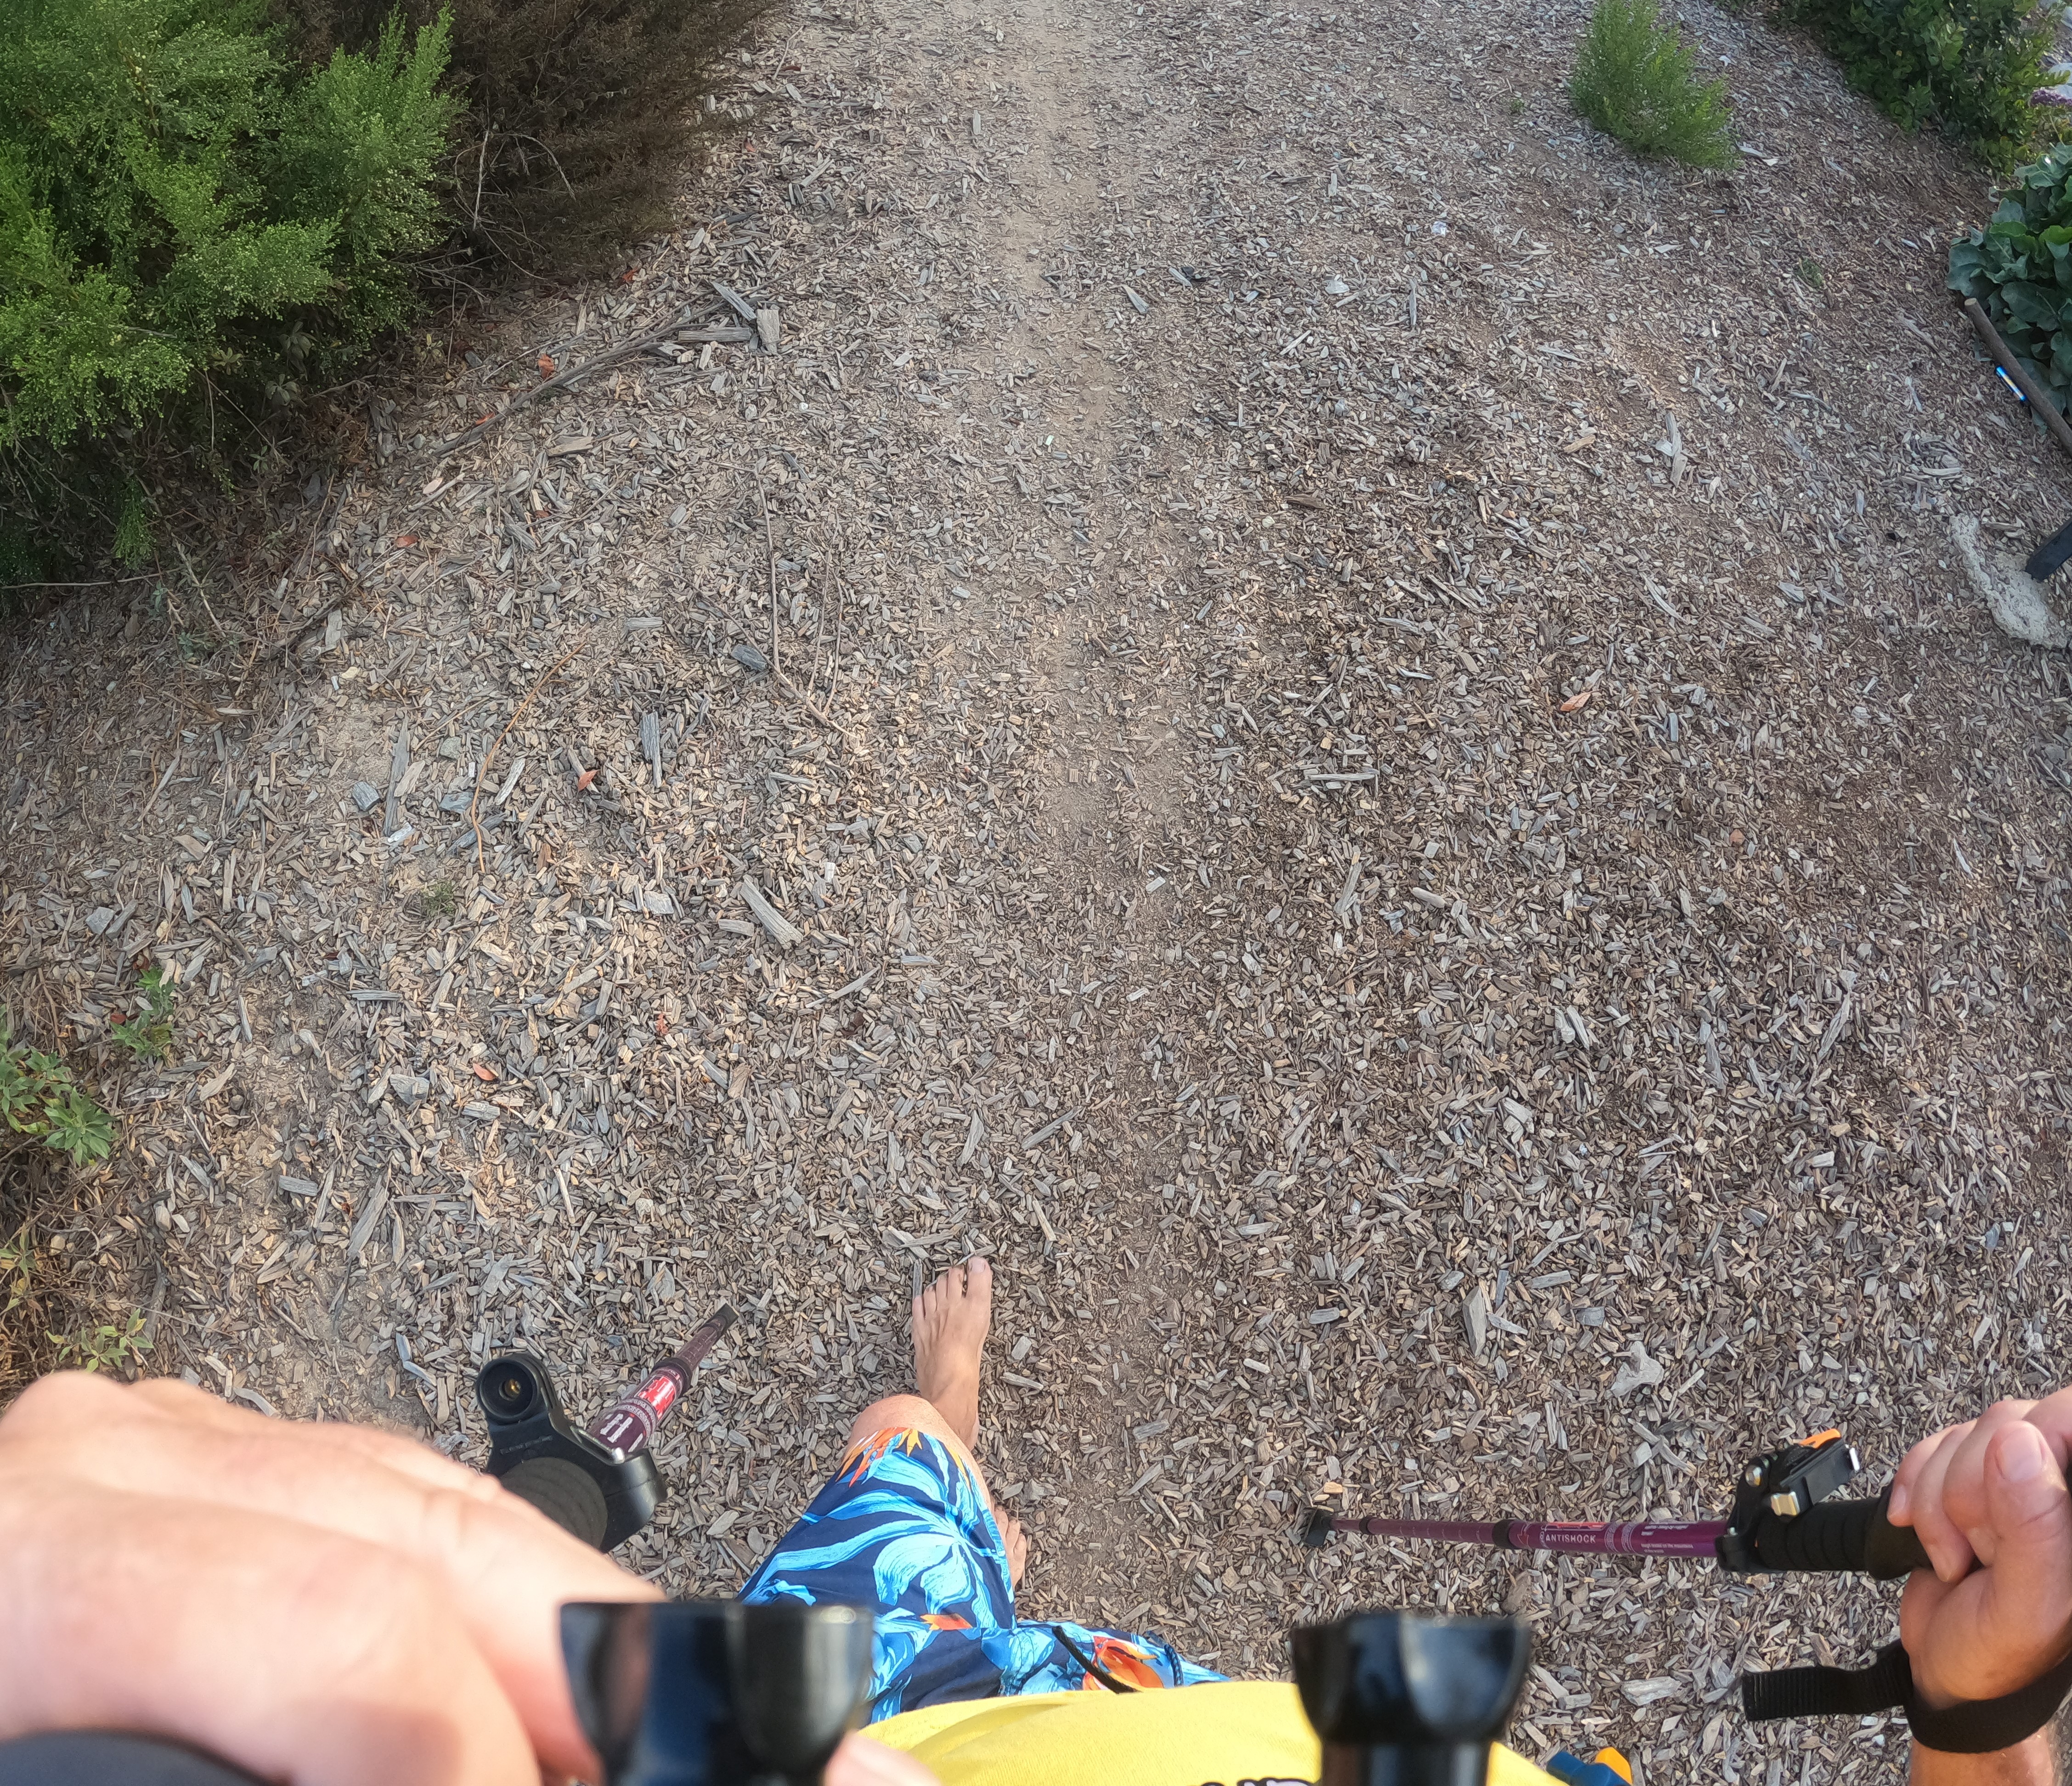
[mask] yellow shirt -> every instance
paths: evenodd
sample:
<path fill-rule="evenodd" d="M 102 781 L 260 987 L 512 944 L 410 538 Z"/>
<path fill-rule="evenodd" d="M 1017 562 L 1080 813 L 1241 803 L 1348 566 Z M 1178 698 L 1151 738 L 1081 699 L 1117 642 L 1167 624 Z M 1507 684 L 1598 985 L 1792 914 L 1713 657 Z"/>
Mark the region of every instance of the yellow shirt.
<path fill-rule="evenodd" d="M 1291 1685 L 1247 1681 L 1131 1693 L 1079 1691 L 953 1702 L 902 1714 L 867 1727 L 869 1737 L 910 1754 L 931 1768 L 944 1786 L 1237 1786 L 1240 1781 L 1316 1781 L 1321 1769 L 1321 1748 Z M 1549 1776 L 1500 1745 L 1493 1750 L 1489 1786 L 1552 1786 Z"/>

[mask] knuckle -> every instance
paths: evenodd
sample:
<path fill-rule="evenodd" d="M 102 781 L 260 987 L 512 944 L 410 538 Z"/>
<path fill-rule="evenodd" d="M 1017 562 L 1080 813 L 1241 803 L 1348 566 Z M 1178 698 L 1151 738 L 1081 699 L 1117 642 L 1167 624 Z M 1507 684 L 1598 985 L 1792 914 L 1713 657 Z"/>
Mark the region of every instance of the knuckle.
<path fill-rule="evenodd" d="M 456 1558 L 488 1554 L 512 1542 L 515 1519 L 538 1517 L 530 1507 L 508 1495 L 493 1478 L 479 1478 L 480 1485 L 429 1488 L 423 1490 L 420 1506 L 421 1525 L 427 1553 Z"/>
<path fill-rule="evenodd" d="M 125 1399 L 125 1389 L 96 1373 L 67 1371 L 50 1373 L 33 1382 L 18 1395 L 5 1416 L 0 1418 L 0 1430 L 10 1430 L 24 1435 L 36 1429 L 69 1426 L 84 1420 L 105 1420 Z"/>
<path fill-rule="evenodd" d="M 175 1414 L 190 1414 L 208 1407 L 224 1405 L 219 1398 L 198 1386 L 175 1377 L 149 1377 L 130 1388 L 127 1393 L 134 1402 Z"/>

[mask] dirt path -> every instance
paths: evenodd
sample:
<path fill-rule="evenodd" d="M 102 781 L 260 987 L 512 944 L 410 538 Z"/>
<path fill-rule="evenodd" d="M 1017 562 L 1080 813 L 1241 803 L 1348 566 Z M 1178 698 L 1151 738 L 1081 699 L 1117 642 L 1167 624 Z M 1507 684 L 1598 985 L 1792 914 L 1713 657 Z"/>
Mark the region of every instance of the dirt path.
<path fill-rule="evenodd" d="M 122 1158 L 64 1227 L 62 1259 L 109 1302 L 151 1311 L 152 1363 L 282 1412 L 378 1414 L 478 1456 L 471 1370 L 495 1346 L 545 1349 L 586 1408 L 723 1294 L 749 1317 L 664 1455 L 680 1488 L 633 1561 L 676 1587 L 730 1588 L 799 1508 L 860 1401 L 901 1384 L 911 1284 L 975 1246 L 1000 1261 L 986 1459 L 1032 1531 L 1034 1607 L 1145 1622 L 1237 1672 L 1279 1670 L 1288 1623 L 1360 1602 L 1524 1608 L 1546 1637 L 1523 1740 L 1622 1745 L 1648 1774 L 1823 1780 L 1890 1768 L 1885 1730 L 1754 1734 L 1728 1713 L 1731 1667 L 1881 1640 L 1889 1603 L 1689 1575 L 1295 1548 L 1288 1527 L 1313 1496 L 1468 1512 L 1712 1508 L 1746 1452 L 1832 1419 L 1882 1463 L 1927 1422 L 2064 1376 L 2065 672 L 1996 635 L 1951 566 L 1950 511 L 2033 538 L 2061 518 L 2062 475 L 2012 424 L 1936 298 L 1941 243 L 1979 200 L 1932 146 L 1898 139 L 1786 43 L 1709 12 L 1693 22 L 1734 80 L 1746 167 L 1698 180 L 1640 171 L 1564 113 L 1572 9 L 1406 12 L 873 0 L 855 16 L 796 13 L 742 72 L 752 119 L 624 282 L 511 307 L 374 414 L 341 481 L 269 521 L 247 616 L 95 596 L 11 637 L 0 786 L 0 928 L 18 1015 L 91 1051 L 150 955 L 181 970 L 181 1057 L 125 1082 Z M 681 315 L 693 332 L 742 325 L 713 281 L 781 318 L 774 353 L 732 339 L 627 360 L 443 460 L 426 451 L 538 377 Z M 277 591 L 286 628 L 337 611 L 282 667 L 233 640 L 272 619 L 279 565 L 316 533 L 315 563 Z"/>

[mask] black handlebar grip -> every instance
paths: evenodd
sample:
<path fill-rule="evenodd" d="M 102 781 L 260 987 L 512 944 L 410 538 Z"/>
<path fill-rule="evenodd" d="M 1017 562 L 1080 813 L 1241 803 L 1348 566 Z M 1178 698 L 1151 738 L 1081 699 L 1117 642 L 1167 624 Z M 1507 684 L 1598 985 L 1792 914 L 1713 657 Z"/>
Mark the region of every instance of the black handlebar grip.
<path fill-rule="evenodd" d="M 1885 1516 L 1889 1491 L 1874 1500 L 1821 1502 L 1793 1518 L 1766 1516 L 1758 1521 L 1753 1545 L 1765 1569 L 1778 1571 L 1865 1573 L 1879 1580 L 1893 1579 L 1931 1565 L 1914 1529 L 1893 1526 Z"/>

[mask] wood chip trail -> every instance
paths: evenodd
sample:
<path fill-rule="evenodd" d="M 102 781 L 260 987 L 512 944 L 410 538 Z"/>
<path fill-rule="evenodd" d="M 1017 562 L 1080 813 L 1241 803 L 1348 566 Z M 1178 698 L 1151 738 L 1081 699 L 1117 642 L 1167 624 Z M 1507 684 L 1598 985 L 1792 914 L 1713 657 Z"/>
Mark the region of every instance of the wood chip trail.
<path fill-rule="evenodd" d="M 0 671 L 0 954 L 16 1016 L 91 1060 L 149 963 L 179 980 L 175 1061 L 117 1072 L 119 1158 L 61 1216 L 56 1261 L 110 1311 L 152 1307 L 151 1366 L 280 1413 L 385 1418 L 479 1460 L 471 1372 L 496 1347 L 541 1351 L 586 1418 L 722 1298 L 742 1310 L 660 1455 L 676 1491 L 629 1560 L 674 1591 L 729 1591 L 805 1503 L 861 1403 L 906 1384 L 911 1282 L 978 1249 L 1000 1274 L 981 1451 L 1033 1537 L 1030 1612 L 1140 1622 L 1235 1673 L 1281 1673 L 1288 1624 L 1362 1603 L 1520 1610 L 1542 1632 L 1520 1744 L 1622 1747 L 1646 1780 L 1893 1778 L 1897 1726 L 1743 1726 L 1734 1667 L 1862 1653 L 1890 1634 L 1892 1599 L 1688 1569 L 1294 1544 L 1313 1496 L 1438 1517 L 1700 1516 L 1751 1451 L 1834 1422 L 1884 1470 L 1931 1425 L 2065 1377 L 2067 673 L 1993 630 L 1948 546 L 1957 512 L 2014 545 L 2057 526 L 2056 473 L 1936 296 L 1950 219 L 1976 212 L 1975 181 L 1929 140 L 1904 138 L 1752 18 L 1706 13 L 1691 29 L 1733 81 L 1745 165 L 1702 178 L 1638 167 L 1564 109 L 1575 16 L 1524 6 L 1272 13 L 1221 4 L 867 0 L 794 12 L 741 68 L 742 121 L 623 279 L 505 306 L 354 424 L 347 464 L 258 517 L 279 561 L 233 643 L 121 586 L 10 623 Z"/>

